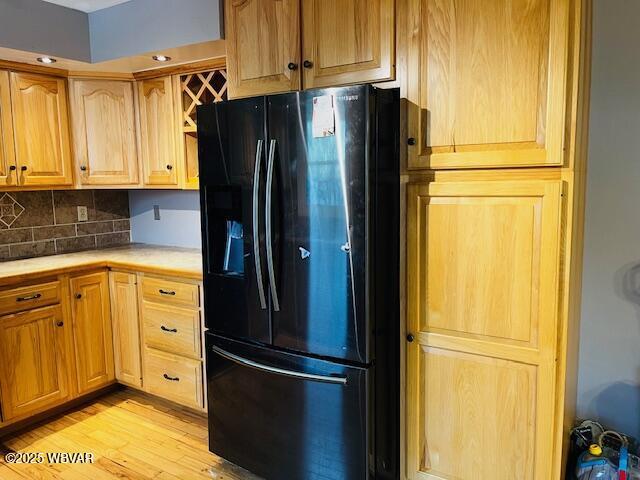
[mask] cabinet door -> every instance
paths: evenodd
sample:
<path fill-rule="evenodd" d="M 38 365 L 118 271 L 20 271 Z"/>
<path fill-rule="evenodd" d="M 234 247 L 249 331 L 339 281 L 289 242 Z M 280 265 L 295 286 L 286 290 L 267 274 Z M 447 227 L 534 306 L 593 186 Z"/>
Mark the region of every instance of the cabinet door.
<path fill-rule="evenodd" d="M 4 421 L 34 414 L 61 403 L 69 398 L 69 386 L 68 377 L 70 356 L 67 330 L 71 327 L 64 324 L 61 306 L 52 306 L 7 316 L 0 318 L 0 386 L 2 397 L 2 412 Z"/>
<path fill-rule="evenodd" d="M 564 124 L 569 2 L 560 0 L 516 0 L 510 1 L 456 0 L 409 0 L 407 70 L 408 127 L 409 137 L 414 139 L 408 149 L 410 168 L 457 168 L 556 165 L 563 163 Z"/>
<path fill-rule="evenodd" d="M 176 112 L 174 108 L 174 98 L 171 77 L 157 78 L 138 82 L 138 94 L 141 130 L 141 149 L 143 168 L 144 184 L 148 186 L 163 186 L 174 187 L 178 186 L 178 170 L 180 163 L 176 161 L 178 156 L 176 144 L 180 129 L 180 124 L 176 122 Z"/>
<path fill-rule="evenodd" d="M 13 131 L 11 120 L 11 108 L 9 74 L 7 71 L 0 71 L 0 187 L 5 186 L 14 186 L 17 181 L 17 177 L 15 159 L 15 153 Z"/>
<path fill-rule="evenodd" d="M 142 387 L 141 350 L 139 314 L 136 275 L 122 272 L 110 272 L 111 307 L 113 328 L 113 334 L 115 369 L 115 376 L 118 381 L 136 387 Z"/>
<path fill-rule="evenodd" d="M 303 21 L 302 25 L 303 41 L 304 88 L 322 87 L 354 83 L 374 82 L 392 79 L 395 75 L 394 0 L 303 0 Z"/>
<path fill-rule="evenodd" d="M 99 388 L 112 382 L 115 378 L 113 354 L 113 346 L 108 283 L 108 276 L 106 272 L 99 272 L 72 278 L 70 283 L 74 330 L 77 370 L 78 390 L 80 394 Z"/>
<path fill-rule="evenodd" d="M 35 74 L 11 72 L 10 76 L 13 119 L 13 128 L 15 137 L 16 163 L 18 167 L 19 183 L 26 186 L 67 185 L 72 184 L 71 155 L 67 104 L 66 81 L 61 78 Z"/>
<path fill-rule="evenodd" d="M 138 183 L 138 159 L 135 130 L 134 96 L 133 83 L 125 81 L 87 80 L 71 80 L 70 83 L 76 171 L 81 185 L 131 185 Z"/>
<path fill-rule="evenodd" d="M 460 479 L 489 478 L 497 480 L 550 478 L 554 428 L 554 395 L 558 297 L 558 262 L 560 238 L 561 184 L 556 181 L 495 181 L 482 182 L 417 184 L 409 186 L 407 210 L 408 322 L 407 329 L 416 339 L 407 345 L 407 472 L 410 479 Z"/>
<path fill-rule="evenodd" d="M 299 35 L 300 25 L 299 0 L 225 0 L 225 17 L 227 60 L 227 69 L 229 81 L 229 98 L 261 95 L 296 90 L 300 88 L 300 46 Z"/>

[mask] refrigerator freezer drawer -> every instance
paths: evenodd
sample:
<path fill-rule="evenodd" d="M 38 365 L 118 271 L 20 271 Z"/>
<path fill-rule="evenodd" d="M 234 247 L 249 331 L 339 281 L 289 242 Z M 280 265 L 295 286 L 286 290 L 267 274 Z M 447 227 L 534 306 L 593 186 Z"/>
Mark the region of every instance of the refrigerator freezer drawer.
<path fill-rule="evenodd" d="M 208 385 L 210 448 L 212 452 L 269 480 L 363 480 L 370 478 L 372 441 L 369 437 L 373 430 L 369 425 L 371 406 L 370 384 L 373 378 L 373 367 L 366 368 L 352 367 L 254 346 L 207 334 L 207 379 Z"/>

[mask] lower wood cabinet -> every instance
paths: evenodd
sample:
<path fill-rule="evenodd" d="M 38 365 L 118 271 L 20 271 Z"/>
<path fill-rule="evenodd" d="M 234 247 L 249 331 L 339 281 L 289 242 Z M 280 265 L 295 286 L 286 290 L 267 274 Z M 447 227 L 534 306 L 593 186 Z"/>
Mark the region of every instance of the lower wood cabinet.
<path fill-rule="evenodd" d="M 202 351 L 202 323 L 200 306 L 200 290 L 197 284 L 184 281 L 148 276 L 142 276 L 140 280 L 141 302 L 141 319 L 143 352 L 144 390 L 196 409 L 204 409 L 204 385 Z"/>
<path fill-rule="evenodd" d="M 144 359 L 144 371 L 145 391 L 166 398 L 190 407 L 199 409 L 203 408 L 203 369 L 202 362 L 150 348 L 145 348 Z"/>
<path fill-rule="evenodd" d="M 74 330 L 74 338 L 76 354 L 78 389 L 79 395 L 102 387 L 114 381 L 115 375 L 113 352 L 112 327 L 111 321 L 108 276 L 107 271 L 73 277 L 70 281 L 71 298 L 71 306 Z"/>
<path fill-rule="evenodd" d="M 27 416 L 57 405 L 70 398 L 69 375 L 73 353 L 71 342 L 71 325 L 64 322 L 63 313 L 60 304 L 11 315 L 0 317 L 0 386 L 2 414 L 2 422 Z"/>
<path fill-rule="evenodd" d="M 142 387 L 141 347 L 137 286 L 137 278 L 136 274 L 121 272 L 110 272 L 110 286 L 112 313 L 115 371 L 116 379 L 121 383 L 140 388 Z"/>
<path fill-rule="evenodd" d="M 143 275 L 139 273 L 101 269 L 67 274 L 19 285 L 0 288 L 0 433 L 5 426 L 44 412 L 88 393 L 94 392 L 117 382 L 154 394 L 200 411 L 204 411 L 204 362 L 202 356 L 202 323 L 199 285 L 194 281 Z"/>
<path fill-rule="evenodd" d="M 407 204 L 407 330 L 415 339 L 407 344 L 407 476 L 411 479 L 513 479 L 530 480 L 551 478 L 554 437 L 554 418 L 558 321 L 558 263 L 560 244 L 561 182 L 515 180 L 419 183 L 409 185 Z"/>

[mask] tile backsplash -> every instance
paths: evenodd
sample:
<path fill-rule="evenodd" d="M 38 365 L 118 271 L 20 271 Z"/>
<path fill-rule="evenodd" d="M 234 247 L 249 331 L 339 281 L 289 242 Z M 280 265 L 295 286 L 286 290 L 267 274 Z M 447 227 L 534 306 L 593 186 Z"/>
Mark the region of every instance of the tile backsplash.
<path fill-rule="evenodd" d="M 130 220 L 128 192 L 116 190 L 71 190 L 67 191 L 44 191 L 0 192 L 0 260 L 41 256 L 126 244 L 130 242 Z M 87 221 L 78 221 L 78 207 L 87 207 Z"/>

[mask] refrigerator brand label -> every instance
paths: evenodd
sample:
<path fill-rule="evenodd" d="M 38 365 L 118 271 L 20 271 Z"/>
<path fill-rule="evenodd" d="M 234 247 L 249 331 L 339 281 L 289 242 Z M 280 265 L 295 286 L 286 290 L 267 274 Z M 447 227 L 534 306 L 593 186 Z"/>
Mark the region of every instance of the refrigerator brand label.
<path fill-rule="evenodd" d="M 333 102 L 333 96 L 327 95 L 328 96 L 313 97 L 312 133 L 314 138 L 326 137 L 335 135 L 335 122 Z"/>

